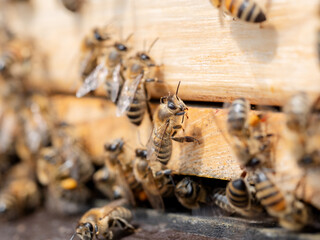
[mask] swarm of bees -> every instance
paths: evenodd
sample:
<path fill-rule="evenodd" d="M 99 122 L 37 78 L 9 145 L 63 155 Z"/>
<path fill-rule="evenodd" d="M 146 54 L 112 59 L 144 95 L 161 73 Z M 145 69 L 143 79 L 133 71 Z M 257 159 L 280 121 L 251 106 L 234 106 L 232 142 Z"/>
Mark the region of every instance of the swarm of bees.
<path fill-rule="evenodd" d="M 217 208 L 227 215 L 233 215 L 248 218 L 269 218 L 285 228 L 295 232 L 312 226 L 316 218 L 312 208 L 320 209 L 320 206 L 302 194 L 284 191 L 277 180 L 276 161 L 274 152 L 277 135 L 267 127 L 269 116 L 267 110 L 253 111 L 248 100 L 242 98 L 236 99 L 228 105 L 228 112 L 226 121 L 215 118 L 215 124 L 219 127 L 226 141 L 231 147 L 242 171 L 241 175 L 225 184 L 215 186 L 215 180 L 204 180 L 196 177 L 175 175 L 168 166 L 173 150 L 173 141 L 183 144 L 199 145 L 202 141 L 192 136 L 177 136 L 184 131 L 183 124 L 188 118 L 188 107 L 179 96 L 180 81 L 174 93 L 160 98 L 160 103 L 152 113 L 146 84 L 164 80 L 159 79 L 161 68 L 151 56 L 150 52 L 158 39 L 153 41 L 148 50 L 138 51 L 130 55 L 131 50 L 130 44 L 131 34 L 124 40 L 114 40 L 106 27 L 93 28 L 81 43 L 80 69 L 79 73 L 82 83 L 77 92 L 75 97 L 83 97 L 103 85 L 106 95 L 116 106 L 115 116 L 125 116 L 133 126 L 140 126 L 147 111 L 153 126 L 148 143 L 142 148 L 130 149 L 124 139 L 111 139 L 100 145 L 104 150 L 102 165 L 94 163 L 84 145 L 73 131 L 73 126 L 57 120 L 46 95 L 28 92 L 22 81 L 27 78 L 32 65 L 32 52 L 34 43 L 30 40 L 22 39 L 10 35 L 0 53 L 0 83 L 2 87 L 0 96 L 0 218 L 11 220 L 37 208 L 43 199 L 45 208 L 57 214 L 84 214 L 80 219 L 70 240 L 78 237 L 85 240 L 100 239 L 113 239 L 116 230 L 134 232 L 136 228 L 132 224 L 133 214 L 130 209 L 137 206 L 147 206 L 163 212 L 167 206 L 168 198 L 188 209 Z M 303 174 L 296 189 L 303 192 L 309 174 L 318 174 L 320 161 L 319 145 L 320 141 L 320 96 L 313 103 L 303 91 L 291 97 L 284 108 L 286 121 L 282 135 L 286 137 L 289 143 L 293 161 L 299 166 Z M 260 23 L 266 20 L 266 14 L 254 0 L 212 1 L 213 5 L 243 21 L 254 23 Z M 85 1 L 62 1 L 65 7 L 73 12 L 80 12 Z M 91 208 L 96 197 L 109 199 L 111 203 L 98 207 Z"/>

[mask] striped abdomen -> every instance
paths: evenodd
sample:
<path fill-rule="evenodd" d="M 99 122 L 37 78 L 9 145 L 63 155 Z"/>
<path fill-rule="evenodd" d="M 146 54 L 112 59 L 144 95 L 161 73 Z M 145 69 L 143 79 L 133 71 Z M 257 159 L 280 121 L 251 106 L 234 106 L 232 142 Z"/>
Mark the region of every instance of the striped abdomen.
<path fill-rule="evenodd" d="M 214 190 L 212 195 L 211 198 L 214 204 L 221 208 L 222 209 L 230 213 L 235 213 L 235 210 L 230 203 L 226 195 L 226 190 L 223 188 L 219 188 Z"/>
<path fill-rule="evenodd" d="M 233 101 L 229 109 L 227 121 L 228 126 L 228 130 L 229 130 L 231 134 L 242 132 L 244 129 L 247 121 L 249 109 L 248 110 L 249 106 L 247 102 L 244 98 L 240 98 Z"/>
<path fill-rule="evenodd" d="M 153 134 L 153 142 L 152 144 L 155 152 L 156 158 L 156 160 L 165 165 L 167 164 L 171 157 L 172 151 L 172 144 L 171 137 L 169 134 L 165 133 L 164 135 L 159 134 Z"/>
<path fill-rule="evenodd" d="M 108 215 L 110 218 L 121 218 L 126 220 L 129 221 L 132 219 L 132 212 L 128 209 L 124 207 L 120 206 L 117 207 L 111 211 Z"/>
<path fill-rule="evenodd" d="M 266 20 L 266 17 L 260 6 L 253 0 L 226 0 L 224 1 L 225 9 L 227 9 L 231 14 L 231 15 L 240 19 L 247 22 L 258 23 L 262 22 Z"/>
<path fill-rule="evenodd" d="M 245 209 L 249 207 L 251 198 L 248 187 L 244 180 L 245 179 L 239 178 L 228 183 L 226 190 L 226 194 L 227 198 L 232 206 L 237 207 L 235 208 Z"/>
<path fill-rule="evenodd" d="M 146 98 L 145 93 L 143 88 L 139 87 L 136 92 L 135 95 L 135 96 L 131 104 L 130 105 L 129 109 L 127 112 L 127 117 L 129 118 L 130 122 L 138 126 L 140 125 L 143 119 L 146 108 Z"/>
<path fill-rule="evenodd" d="M 287 207 L 286 201 L 283 194 L 282 193 L 276 186 L 273 182 L 271 182 L 267 175 L 263 172 L 259 172 L 256 177 L 257 177 L 255 185 L 256 191 L 256 196 L 257 198 L 260 202 L 262 206 L 266 208 L 267 212 L 272 216 L 276 216 L 276 217 L 285 212 Z"/>

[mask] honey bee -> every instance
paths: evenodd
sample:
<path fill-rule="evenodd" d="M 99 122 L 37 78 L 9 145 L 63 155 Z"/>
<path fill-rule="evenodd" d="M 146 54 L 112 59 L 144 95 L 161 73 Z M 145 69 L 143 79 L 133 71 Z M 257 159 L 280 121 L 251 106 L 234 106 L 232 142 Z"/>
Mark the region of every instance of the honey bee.
<path fill-rule="evenodd" d="M 175 136 L 178 130 L 182 128 L 181 124 L 179 122 L 179 116 L 182 116 L 182 122 L 186 113 L 187 107 L 182 100 L 178 97 L 178 93 L 180 82 L 179 83 L 175 95 L 170 95 L 166 97 L 162 97 L 160 100 L 160 105 L 156 110 L 153 117 L 154 121 L 154 127 L 150 139 L 148 143 L 148 149 L 147 158 L 151 161 L 158 161 L 164 165 L 166 165 L 171 158 L 172 150 L 172 140 L 183 143 L 184 142 L 196 142 L 200 144 L 196 138 L 190 136 L 178 137 Z"/>
<path fill-rule="evenodd" d="M 40 205 L 40 192 L 36 182 L 33 176 L 33 172 L 28 164 L 21 163 L 12 167 L 9 171 L 5 179 L 4 187 L 0 193 L 0 217 L 10 220 L 16 218 Z"/>
<path fill-rule="evenodd" d="M 306 226 L 309 222 L 310 216 L 308 207 L 302 202 L 298 200 L 292 196 L 289 197 L 284 195 L 277 186 L 272 180 L 265 172 L 259 170 L 256 174 L 255 185 L 256 191 L 256 197 L 265 208 L 270 215 L 279 219 L 280 225 L 288 229 L 296 231 L 301 229 Z"/>
<path fill-rule="evenodd" d="M 77 13 L 81 11 L 84 5 L 85 1 L 86 0 L 61 0 L 61 1 L 65 8 L 72 12 Z"/>
<path fill-rule="evenodd" d="M 83 39 L 81 43 L 81 47 L 80 68 L 80 72 L 81 76 L 84 81 L 96 67 L 97 65 L 98 58 L 102 53 L 105 48 L 107 43 L 110 38 L 109 34 L 107 33 L 106 28 L 94 28 L 90 34 Z"/>
<path fill-rule="evenodd" d="M 220 8 L 220 11 L 227 11 L 232 16 L 241 20 L 244 21 L 252 23 L 260 23 L 266 21 L 266 17 L 264 12 L 260 6 L 253 0 L 210 0 L 210 1 L 214 7 Z"/>
<path fill-rule="evenodd" d="M 129 58 L 126 62 L 126 69 L 124 73 L 125 82 L 121 91 L 117 105 L 117 109 L 116 114 L 118 117 L 126 114 L 130 121 L 132 123 L 138 126 L 140 125 L 143 119 L 146 108 L 149 112 L 149 115 L 151 115 L 148 103 L 148 96 L 145 83 L 157 81 L 157 77 L 156 77 L 158 69 L 159 69 L 155 62 L 149 55 L 150 50 L 157 40 L 157 38 L 150 46 L 148 51 L 139 52 L 134 56 Z"/>
<path fill-rule="evenodd" d="M 145 149 L 136 149 L 136 157 L 133 164 L 133 171 L 134 175 L 137 180 L 137 181 L 141 183 L 143 188 L 152 207 L 158 210 L 163 210 L 164 208 L 164 204 L 162 198 L 161 193 L 165 195 L 166 191 L 166 189 L 165 189 L 167 185 L 166 183 L 162 185 L 163 186 L 158 186 L 148 162 L 146 158 L 147 158 L 147 150 Z M 159 181 L 159 176 L 158 178 L 158 183 Z"/>
<path fill-rule="evenodd" d="M 14 38 L 7 43 L 0 56 L 0 74 L 1 74 L 5 76 L 20 76 L 24 74 L 30 66 L 32 56 L 32 52 L 33 46 L 31 40 L 26 40 L 28 39 L 23 40 L 18 38 Z"/>
<path fill-rule="evenodd" d="M 100 83 L 104 83 L 108 95 L 113 102 L 117 101 L 119 93 L 121 90 L 123 83 L 123 78 L 122 74 L 123 68 L 123 59 L 128 51 L 128 47 L 123 43 L 119 42 L 115 42 L 113 46 L 109 47 L 105 54 L 102 54 L 98 59 L 96 68 L 85 78 L 83 85 L 79 89 L 76 94 L 77 97 L 81 97 L 94 90 L 98 87 Z M 127 42 L 131 35 L 124 41 Z"/>
<path fill-rule="evenodd" d="M 134 231 L 135 228 L 129 223 L 132 219 L 132 213 L 128 208 L 122 207 L 121 201 L 115 201 L 100 208 L 95 208 L 91 209 L 84 214 L 81 218 L 79 222 L 75 232 L 70 240 L 73 240 L 76 235 L 81 239 L 85 240 L 100 239 L 101 236 L 105 239 L 113 239 L 113 231 L 115 228 L 119 228 L 123 230 L 127 230 Z"/>
<path fill-rule="evenodd" d="M 104 145 L 105 151 L 109 154 L 106 160 L 106 164 L 105 164 L 110 172 L 110 178 L 109 183 L 115 179 L 116 179 L 116 188 L 115 187 L 111 185 L 112 186 L 112 190 L 116 189 L 120 191 L 120 196 L 123 197 L 128 200 L 134 207 L 135 205 L 135 199 L 129 184 L 128 181 L 125 176 L 126 176 L 124 166 L 124 159 L 120 159 L 124 157 L 124 151 L 123 147 L 125 142 L 121 139 L 117 139 L 112 142 L 112 143 L 108 144 L 108 143 Z M 113 198 L 110 199 L 114 199 L 114 196 Z"/>

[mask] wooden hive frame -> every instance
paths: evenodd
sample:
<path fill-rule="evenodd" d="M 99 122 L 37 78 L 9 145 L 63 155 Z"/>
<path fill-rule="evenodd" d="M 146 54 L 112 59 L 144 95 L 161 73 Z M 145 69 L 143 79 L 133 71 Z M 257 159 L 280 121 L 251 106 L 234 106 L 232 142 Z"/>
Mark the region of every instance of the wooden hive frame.
<path fill-rule="evenodd" d="M 234 20 L 228 16 L 220 18 L 219 13 L 207 0 L 164 0 L 160 1 L 130 0 L 87 1 L 87 5 L 81 15 L 74 15 L 63 8 L 59 1 L 49 1 L 33 0 L 27 11 L 21 11 L 27 7 L 23 4 L 8 7 L 6 15 L 10 16 L 9 26 L 20 34 L 33 37 L 39 52 L 48 56 L 48 67 L 44 73 L 42 64 L 35 68 L 27 85 L 32 89 L 37 89 L 50 92 L 52 101 L 59 117 L 77 125 L 77 134 L 82 137 L 93 156 L 102 155 L 102 145 L 105 141 L 121 136 L 125 137 L 132 148 L 139 145 L 138 131 L 144 144 L 150 135 L 151 124 L 146 117 L 139 129 L 133 126 L 124 118 L 116 119 L 114 105 L 104 99 L 104 89 L 98 89 L 95 94 L 100 98 L 87 97 L 79 100 L 74 97 L 76 90 L 81 84 L 77 67 L 80 41 L 87 32 L 95 26 L 101 26 L 110 22 L 116 39 L 134 32 L 131 44 L 133 51 L 142 49 L 144 40 L 150 44 L 156 37 L 160 39 L 152 50 L 151 54 L 158 64 L 163 64 L 164 83 L 149 84 L 148 90 L 152 98 L 156 99 L 173 92 L 177 85 L 178 81 L 182 81 L 179 95 L 182 99 L 193 103 L 189 111 L 189 119 L 186 123 L 185 133 L 198 138 L 202 143 L 198 146 L 192 143 L 182 144 L 174 143 L 174 150 L 169 166 L 175 173 L 222 179 L 231 179 L 239 176 L 241 171 L 231 152 L 231 148 L 224 139 L 219 128 L 215 123 L 214 118 L 225 118 L 225 111 L 209 105 L 214 102 L 228 102 L 239 97 L 246 97 L 252 104 L 283 105 L 290 95 L 298 91 L 304 91 L 314 98 L 320 91 L 320 74 L 316 46 L 316 34 L 318 27 L 318 0 L 279 1 L 255 0 L 265 9 L 268 20 L 262 24 L 249 24 Z M 280 162 L 280 172 L 296 172 L 295 167 L 289 168 L 286 162 Z M 284 122 L 282 113 L 271 113 L 272 121 Z"/>

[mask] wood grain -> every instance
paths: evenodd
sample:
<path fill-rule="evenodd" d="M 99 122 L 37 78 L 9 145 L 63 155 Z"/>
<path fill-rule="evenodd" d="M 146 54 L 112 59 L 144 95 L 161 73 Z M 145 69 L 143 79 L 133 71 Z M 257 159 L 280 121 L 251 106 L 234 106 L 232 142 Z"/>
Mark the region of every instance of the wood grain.
<path fill-rule="evenodd" d="M 143 49 L 143 42 L 150 44 L 156 37 L 160 39 L 151 51 L 151 55 L 159 64 L 163 64 L 164 84 L 150 84 L 149 90 L 153 98 L 157 98 L 175 90 L 178 81 L 182 81 L 180 96 L 185 100 L 202 101 L 229 101 L 237 97 L 246 97 L 253 103 L 276 105 L 282 105 L 287 97 L 297 91 L 304 90 L 314 96 L 320 92 L 320 75 L 316 50 L 316 31 L 318 27 L 318 0 L 277 1 L 265 0 L 256 0 L 266 11 L 267 21 L 261 25 L 243 23 L 226 16 L 219 18 L 219 11 L 212 6 L 208 0 L 166 0 L 158 1 L 136 0 L 103 0 L 87 1 L 87 5 L 82 14 L 74 15 L 63 9 L 59 1 L 50 1 L 32 0 L 32 6 L 23 12 L 23 6 L 7 6 L 6 15 L 10 16 L 9 26 L 17 31 L 34 37 L 41 52 L 48 56 L 48 79 L 44 79 L 43 69 L 34 71 L 29 86 L 49 89 L 55 92 L 75 93 L 80 83 L 77 68 L 79 54 L 78 50 L 82 37 L 94 26 L 111 23 L 111 31 L 115 39 L 123 38 L 134 32 L 134 37 L 130 42 L 133 52 Z M 98 91 L 97 95 L 103 95 L 104 91 Z"/>

